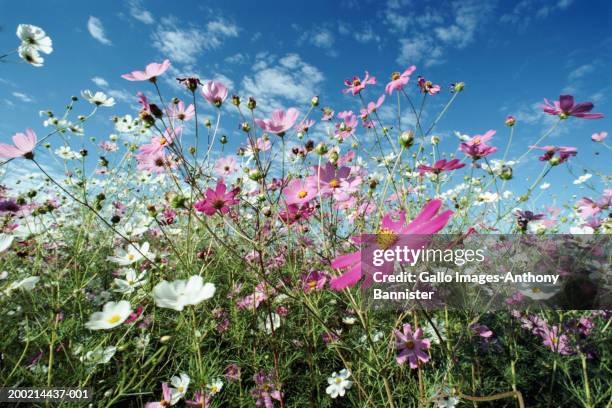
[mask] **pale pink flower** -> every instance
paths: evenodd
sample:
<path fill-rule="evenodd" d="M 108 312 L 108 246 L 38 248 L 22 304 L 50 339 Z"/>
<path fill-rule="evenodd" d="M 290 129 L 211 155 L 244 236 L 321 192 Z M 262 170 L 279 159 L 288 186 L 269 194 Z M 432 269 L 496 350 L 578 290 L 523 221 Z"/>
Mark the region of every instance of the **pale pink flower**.
<path fill-rule="evenodd" d="M 435 85 L 430 81 L 421 76 L 419 76 L 417 80 L 417 84 L 421 90 L 422 93 L 427 93 L 430 95 L 434 95 L 441 91 L 439 90 L 441 89 L 439 85 Z"/>
<path fill-rule="evenodd" d="M 33 158 L 32 150 L 36 147 L 37 137 L 35 133 L 32 129 L 28 128 L 24 133 L 16 133 L 12 138 L 14 144 L 12 145 L 0 143 L 0 158 L 11 158 L 24 157 L 29 159 Z"/>
<path fill-rule="evenodd" d="M 601 142 L 607 137 L 608 133 L 603 131 L 598 133 L 593 133 L 591 137 L 592 141 L 599 142 Z"/>
<path fill-rule="evenodd" d="M 296 128 L 297 131 L 301 133 L 306 133 L 315 123 L 315 121 L 313 120 L 307 120 L 300 122 L 300 123 Z"/>
<path fill-rule="evenodd" d="M 410 75 L 416 70 L 416 66 L 413 65 L 408 68 L 402 73 L 396 72 L 392 73 L 391 78 L 392 80 L 386 85 L 385 90 L 390 96 L 394 90 L 398 91 L 402 89 L 408 83 L 410 79 Z"/>
<path fill-rule="evenodd" d="M 220 82 L 214 81 L 210 81 L 205 84 L 202 87 L 201 93 L 204 98 L 215 107 L 219 108 L 228 96 L 228 88 Z"/>
<path fill-rule="evenodd" d="M 411 368 L 416 369 L 418 368 L 420 363 L 427 363 L 431 357 L 425 351 L 430 348 L 430 340 L 423 338 L 423 331 L 420 327 L 413 332 L 410 324 L 403 324 L 402 331 L 394 330 L 395 342 L 395 346 L 399 353 L 396 358 L 397 363 L 400 365 L 404 364 L 408 361 Z"/>
<path fill-rule="evenodd" d="M 290 108 L 286 111 L 280 109 L 274 110 L 271 115 L 271 119 L 255 119 L 256 124 L 261 128 L 266 131 L 280 135 L 284 135 L 287 130 L 291 129 L 297 120 L 300 112 L 294 108 Z"/>
<path fill-rule="evenodd" d="M 365 90 L 366 85 L 371 85 L 376 84 L 376 77 L 370 77 L 368 71 L 365 71 L 365 76 L 362 81 L 358 76 L 353 76 L 352 80 L 346 79 L 343 83 L 348 87 L 343 90 L 344 93 L 352 92 L 352 95 L 356 95 L 360 93 L 364 88 Z"/>
<path fill-rule="evenodd" d="M 287 186 L 283 191 L 283 193 L 287 205 L 296 204 L 306 204 L 316 196 L 316 189 L 308 181 L 301 179 L 293 179 Z"/>
<path fill-rule="evenodd" d="M 234 173 L 236 169 L 236 159 L 232 156 L 229 156 L 220 158 L 216 161 L 214 169 L 216 174 L 222 177 L 230 175 Z"/>
<path fill-rule="evenodd" d="M 134 71 L 130 73 L 121 75 L 121 77 L 127 80 L 132 81 L 141 81 L 150 80 L 151 82 L 155 82 L 156 78 L 161 75 L 169 68 L 171 64 L 169 60 L 165 59 L 162 63 L 151 63 L 146 66 L 145 71 Z"/>
<path fill-rule="evenodd" d="M 176 104 L 173 103 L 169 105 L 169 116 L 174 119 L 177 119 L 181 121 L 187 121 L 191 119 L 195 116 L 195 108 L 193 104 L 187 105 L 186 107 L 184 101 L 180 101 Z"/>

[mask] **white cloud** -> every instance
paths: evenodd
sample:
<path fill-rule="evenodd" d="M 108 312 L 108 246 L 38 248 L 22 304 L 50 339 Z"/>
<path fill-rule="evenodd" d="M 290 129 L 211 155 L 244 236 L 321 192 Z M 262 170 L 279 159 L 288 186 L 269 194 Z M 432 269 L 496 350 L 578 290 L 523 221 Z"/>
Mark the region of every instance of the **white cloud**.
<path fill-rule="evenodd" d="M 225 39 L 238 36 L 239 28 L 234 24 L 220 18 L 208 23 L 205 30 L 196 27 L 182 28 L 176 18 L 171 17 L 162 19 L 162 24 L 159 30 L 153 33 L 153 46 L 174 62 L 189 64 L 194 64 L 198 56 L 205 50 L 219 48 Z"/>
<path fill-rule="evenodd" d="M 516 25 L 523 31 L 533 20 L 535 16 L 536 19 L 542 19 L 547 17 L 557 11 L 562 11 L 567 9 L 573 2 L 573 0 L 559 0 L 555 2 L 544 3 L 531 0 L 522 0 L 515 5 L 510 12 L 504 14 L 500 17 L 500 21 L 504 23 Z"/>
<path fill-rule="evenodd" d="M 98 76 L 95 76 L 91 79 L 97 86 L 102 87 L 108 87 L 109 85 L 107 81 L 103 78 Z"/>
<path fill-rule="evenodd" d="M 151 13 L 144 8 L 144 6 L 140 0 L 131 0 L 128 2 L 130 14 L 132 17 L 145 24 L 153 24 L 155 21 Z"/>
<path fill-rule="evenodd" d="M 241 53 L 238 53 L 231 56 L 225 58 L 225 62 L 229 64 L 242 64 L 246 62 L 247 60 L 247 56 Z"/>
<path fill-rule="evenodd" d="M 314 45 L 321 48 L 329 48 L 333 46 L 334 42 L 334 36 L 330 31 L 326 29 L 322 29 L 315 33 L 310 37 L 310 42 Z"/>
<path fill-rule="evenodd" d="M 104 28 L 102 24 L 101 20 L 94 16 L 90 16 L 87 23 L 87 28 L 92 37 L 103 44 L 108 45 L 112 44 L 110 40 L 106 36 Z"/>
<path fill-rule="evenodd" d="M 33 99 L 29 96 L 25 94 L 20 92 L 15 91 L 11 93 L 13 96 L 21 101 L 26 103 L 33 102 Z"/>
<path fill-rule="evenodd" d="M 593 72 L 595 67 L 591 64 L 585 64 L 576 68 L 569 74 L 568 79 L 568 80 L 573 81 L 577 80 Z"/>
<path fill-rule="evenodd" d="M 355 41 L 356 40 L 361 43 L 370 43 L 372 42 L 377 43 L 381 41 L 381 37 L 377 34 L 376 34 L 372 28 L 368 26 L 369 27 L 365 27 L 362 31 L 356 31 L 352 34 L 354 34 Z"/>
<path fill-rule="evenodd" d="M 242 82 L 242 89 L 240 93 L 244 97 L 253 96 L 257 98 L 258 107 L 265 112 L 269 112 L 274 109 L 291 105 L 308 103 L 312 97 L 317 94 L 324 79 L 323 73 L 313 66 L 302 60 L 298 54 L 288 54 L 280 58 L 263 53 L 256 56 L 256 62 L 253 66 L 253 74 L 245 76 Z"/>

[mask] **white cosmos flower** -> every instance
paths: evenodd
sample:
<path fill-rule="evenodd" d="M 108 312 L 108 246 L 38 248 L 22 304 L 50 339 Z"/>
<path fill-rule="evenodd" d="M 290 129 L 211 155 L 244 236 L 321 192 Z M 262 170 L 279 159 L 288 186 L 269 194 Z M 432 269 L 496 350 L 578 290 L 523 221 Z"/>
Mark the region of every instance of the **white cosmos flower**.
<path fill-rule="evenodd" d="M 89 320 L 85 325 L 88 329 L 92 330 L 111 329 L 120 325 L 128 318 L 132 311 L 130 304 L 128 301 L 123 300 L 118 302 L 109 302 L 104 305 L 102 312 L 96 312 L 91 315 Z"/>
<path fill-rule="evenodd" d="M 91 351 L 89 351 L 84 355 L 80 357 L 80 361 L 91 365 L 104 364 L 108 363 L 115 354 L 118 349 L 114 346 L 110 346 L 105 348 L 99 347 Z"/>
<path fill-rule="evenodd" d="M 559 286 L 551 283 L 542 283 L 522 282 L 517 285 L 517 288 L 521 294 L 534 300 L 545 300 L 551 298 L 559 292 L 560 288 Z"/>
<path fill-rule="evenodd" d="M 574 179 L 573 184 L 577 185 L 582 184 L 589 180 L 592 176 L 592 174 L 588 173 L 587 173 L 583 175 L 578 177 L 579 178 L 575 180 Z"/>
<path fill-rule="evenodd" d="M 141 247 L 139 244 L 131 244 L 127 246 L 127 250 L 122 248 L 118 248 L 115 253 L 115 256 L 109 256 L 107 259 L 118 264 L 122 266 L 126 266 L 138 262 L 146 257 L 150 259 L 154 258 L 154 254 L 149 251 L 149 242 L 144 242 Z"/>
<path fill-rule="evenodd" d="M 0 234 L 0 252 L 3 252 L 8 249 L 11 245 L 14 239 L 13 235 L 3 234 L 4 233 Z"/>
<path fill-rule="evenodd" d="M 29 47 L 20 46 L 18 49 L 19 56 L 25 61 L 35 67 L 42 67 L 44 62 L 44 58 L 42 58 L 36 49 Z"/>
<path fill-rule="evenodd" d="M 71 150 L 72 149 L 68 146 L 62 146 L 55 150 L 55 154 L 64 160 L 67 160 L 78 159 L 82 157 L 77 153 Z"/>
<path fill-rule="evenodd" d="M 280 316 L 276 313 L 272 313 L 270 314 L 266 314 L 265 318 L 261 319 L 258 325 L 259 329 L 263 331 L 268 334 L 272 334 L 274 330 L 275 332 L 281 325 L 281 320 Z"/>
<path fill-rule="evenodd" d="M 35 276 L 30 276 L 21 280 L 11 283 L 4 291 L 4 295 L 9 296 L 12 291 L 19 289 L 26 290 L 32 290 L 39 281 L 41 277 Z"/>
<path fill-rule="evenodd" d="M 17 28 L 16 34 L 22 42 L 21 47 L 28 47 L 36 51 L 42 52 L 49 55 L 53 50 L 52 45 L 52 41 L 45 31 L 39 27 L 28 24 L 19 24 Z"/>
<path fill-rule="evenodd" d="M 173 376 L 170 381 L 172 386 L 171 391 L 171 405 L 175 404 L 182 398 L 183 398 L 187 391 L 190 381 L 190 377 L 186 373 L 182 373 L 178 376 Z"/>
<path fill-rule="evenodd" d="M 115 105 L 115 102 L 114 98 L 108 96 L 102 92 L 98 91 L 94 93 L 89 90 L 85 90 L 80 93 L 88 102 L 97 106 L 110 107 Z"/>
<path fill-rule="evenodd" d="M 177 280 L 170 282 L 164 280 L 155 286 L 152 293 L 156 304 L 159 307 L 172 309 L 178 311 L 182 311 L 185 306 L 198 304 L 205 300 L 212 298 L 216 289 L 214 283 L 204 283 L 202 277 L 198 275 L 194 275 L 187 280 Z"/>
<path fill-rule="evenodd" d="M 326 389 L 326 394 L 327 392 L 333 400 L 339 396 L 344 396 L 347 389 L 351 389 L 353 382 L 347 379 L 351 376 L 350 370 L 346 369 L 342 369 L 339 373 L 333 372 L 331 376 L 327 380 L 329 385 Z"/>
<path fill-rule="evenodd" d="M 117 292 L 127 294 L 131 293 L 138 287 L 142 286 L 146 281 L 144 278 L 146 274 L 146 271 L 144 271 L 139 274 L 133 269 L 128 269 L 125 273 L 124 279 L 116 278 L 113 280 L 117 287 L 115 290 Z"/>
<path fill-rule="evenodd" d="M 213 396 L 219 393 L 223 387 L 223 383 L 221 379 L 217 378 L 210 383 L 205 386 L 208 390 L 209 395 Z"/>

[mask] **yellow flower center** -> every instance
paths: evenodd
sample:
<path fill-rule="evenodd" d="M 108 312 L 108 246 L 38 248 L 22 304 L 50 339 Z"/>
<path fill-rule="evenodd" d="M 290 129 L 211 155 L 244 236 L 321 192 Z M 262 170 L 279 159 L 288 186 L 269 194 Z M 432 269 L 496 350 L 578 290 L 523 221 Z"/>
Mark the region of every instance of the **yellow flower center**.
<path fill-rule="evenodd" d="M 480 138 L 476 138 L 473 140 L 473 144 L 477 144 L 476 145 L 481 143 L 481 139 Z"/>
<path fill-rule="evenodd" d="M 353 86 L 359 86 L 361 83 L 359 79 L 354 79 L 353 82 Z"/>
<path fill-rule="evenodd" d="M 532 287 L 532 292 L 534 293 L 538 293 L 542 292 L 541 288 L 535 287 L 533 289 Z"/>
<path fill-rule="evenodd" d="M 127 255 L 127 258 L 129 261 L 133 261 L 135 259 L 135 255 L 130 253 L 130 254 Z"/>
<path fill-rule="evenodd" d="M 394 244 L 395 244 L 398 239 L 398 237 L 394 231 L 390 229 L 386 228 L 381 228 L 377 237 L 377 243 L 381 249 L 386 249 L 390 248 Z"/>
<path fill-rule="evenodd" d="M 167 139 L 164 137 L 162 137 L 161 139 L 160 137 L 159 144 L 163 146 L 164 145 L 167 143 Z"/>
<path fill-rule="evenodd" d="M 314 289 L 316 287 L 317 283 L 316 281 L 311 281 L 308 283 L 309 287 Z"/>
<path fill-rule="evenodd" d="M 391 73 L 391 78 L 392 80 L 396 80 L 400 78 L 401 75 L 400 72 L 396 72 L 398 71 Z"/>
<path fill-rule="evenodd" d="M 336 377 L 335 382 L 336 384 L 340 384 L 342 382 L 342 378 L 338 377 Z"/>
<path fill-rule="evenodd" d="M 415 346 L 414 341 L 410 340 L 409 340 L 405 342 L 405 347 L 410 350 L 414 349 Z"/>
<path fill-rule="evenodd" d="M 306 197 L 308 194 L 308 192 L 302 190 L 297 193 L 298 198 L 302 199 Z"/>
<path fill-rule="evenodd" d="M 329 186 L 333 188 L 335 188 L 339 187 L 339 181 L 337 179 L 333 179 L 329 182 Z"/>
<path fill-rule="evenodd" d="M 121 316 L 116 314 L 114 315 L 112 315 L 109 319 L 108 317 L 107 321 L 109 324 L 114 324 L 120 321 L 121 320 Z"/>

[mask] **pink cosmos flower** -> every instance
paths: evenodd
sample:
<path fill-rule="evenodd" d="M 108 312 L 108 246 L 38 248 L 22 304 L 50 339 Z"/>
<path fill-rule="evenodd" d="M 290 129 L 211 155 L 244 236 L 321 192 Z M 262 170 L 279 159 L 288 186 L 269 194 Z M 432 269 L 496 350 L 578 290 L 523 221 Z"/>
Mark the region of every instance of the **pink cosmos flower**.
<path fill-rule="evenodd" d="M 203 97 L 210 103 L 216 107 L 219 108 L 227 97 L 228 95 L 228 88 L 220 82 L 214 81 L 210 81 L 202 86 L 201 92 Z"/>
<path fill-rule="evenodd" d="M 342 192 L 341 188 L 342 182 L 348 179 L 350 174 L 350 167 L 337 167 L 330 163 L 327 163 L 324 167 L 316 166 L 313 169 L 312 176 L 309 180 L 310 184 L 324 196 L 333 196 L 337 193 L 341 193 Z"/>
<path fill-rule="evenodd" d="M 396 357 L 397 363 L 401 365 L 406 363 L 408 361 L 412 369 L 417 369 L 419 366 L 419 361 L 422 363 L 427 363 L 431 357 L 424 351 L 430 348 L 430 339 L 423 339 L 423 331 L 420 327 L 413 333 L 412 328 L 410 324 L 404 324 L 401 332 L 400 330 L 394 329 L 395 342 L 395 346 L 399 353 Z"/>
<path fill-rule="evenodd" d="M 365 90 L 366 85 L 371 85 L 376 84 L 376 77 L 370 77 L 368 71 L 365 71 L 365 76 L 363 80 L 356 76 L 353 77 L 352 80 L 346 79 L 343 83 L 348 87 L 343 90 L 344 93 L 352 92 L 352 95 L 356 95 L 360 93 L 364 88 Z"/>
<path fill-rule="evenodd" d="M 511 115 L 510 115 L 506 118 L 505 123 L 506 125 L 510 127 L 514 126 L 516 122 L 516 118 Z"/>
<path fill-rule="evenodd" d="M 477 160 L 481 158 L 489 155 L 497 151 L 496 147 L 486 145 L 485 142 L 491 139 L 496 132 L 495 130 L 489 130 L 483 135 L 476 135 L 470 139 L 460 144 L 459 149 L 469 156 L 474 160 Z"/>
<path fill-rule="evenodd" d="M 167 128 L 162 136 L 155 136 L 151 138 L 151 142 L 147 144 L 139 146 L 139 153 L 136 157 L 154 154 L 164 150 L 167 147 L 172 144 L 174 139 L 180 136 L 182 132 L 182 127 L 177 127 L 173 129 Z"/>
<path fill-rule="evenodd" d="M 402 73 L 396 72 L 392 73 L 391 78 L 392 80 L 386 85 L 385 90 L 390 96 L 394 90 L 398 91 L 402 89 L 408 83 L 410 79 L 410 75 L 416 70 L 416 66 L 413 65 L 408 68 Z"/>
<path fill-rule="evenodd" d="M 421 165 L 417 167 L 421 174 L 426 172 L 430 172 L 435 174 L 439 174 L 444 171 L 449 171 L 461 168 L 465 166 L 465 163 L 460 163 L 459 159 L 455 159 L 448 161 L 444 159 L 440 159 L 442 160 L 437 161 L 433 166 Z"/>
<path fill-rule="evenodd" d="M 493 332 L 485 325 L 478 323 L 473 323 L 473 324 L 469 326 L 473 333 L 481 337 L 485 338 L 489 338 L 493 336 Z"/>
<path fill-rule="evenodd" d="M 145 408 L 162 408 L 170 406 L 172 397 L 172 393 L 167 383 L 163 382 L 162 385 L 162 399 L 158 402 L 150 402 L 145 405 Z"/>
<path fill-rule="evenodd" d="M 174 119 L 177 119 L 181 121 L 187 121 L 191 119 L 195 116 L 195 108 L 193 104 L 189 104 L 186 108 L 184 101 L 179 101 L 177 104 L 171 103 L 168 108 L 169 116 Z"/>
<path fill-rule="evenodd" d="M 291 225 L 297 222 L 308 219 L 313 213 L 315 209 L 312 205 L 302 205 L 290 204 L 284 209 L 279 212 L 279 217 L 285 224 Z"/>
<path fill-rule="evenodd" d="M 227 176 L 233 174 L 236 170 L 236 159 L 232 156 L 223 157 L 218 159 L 215 164 L 214 170 L 217 175 L 222 177 Z"/>
<path fill-rule="evenodd" d="M 430 95 L 434 95 L 441 91 L 439 90 L 441 89 L 439 85 L 435 85 L 430 81 L 426 80 L 424 77 L 420 76 L 417 79 L 417 84 L 419 88 L 420 88 L 422 93 L 427 93 Z"/>
<path fill-rule="evenodd" d="M 304 293 L 308 293 L 314 290 L 321 290 L 325 285 L 327 281 L 328 277 L 327 273 L 324 271 L 311 270 L 309 273 L 306 273 L 301 276 L 301 280 Z"/>
<path fill-rule="evenodd" d="M 145 171 L 159 174 L 165 172 L 166 170 L 175 168 L 177 164 L 173 155 L 167 155 L 163 149 L 159 151 L 146 154 L 140 154 L 136 156 L 138 163 L 137 168 L 142 171 Z"/>
<path fill-rule="evenodd" d="M 552 351 L 564 355 L 568 355 L 572 354 L 572 350 L 569 344 L 569 340 L 566 335 L 560 335 L 558 326 L 553 326 L 549 328 L 546 324 L 539 333 L 543 340 L 543 344 L 547 347 Z"/>
<path fill-rule="evenodd" d="M 342 112 L 337 116 L 343 120 L 343 121 L 335 124 L 335 136 L 340 139 L 344 140 L 354 134 L 358 124 L 357 116 L 354 115 L 352 111 L 345 111 L 347 112 Z"/>
<path fill-rule="evenodd" d="M 37 137 L 35 133 L 32 129 L 28 128 L 25 133 L 16 133 L 12 138 L 14 144 L 12 145 L 0 143 L 0 158 L 11 158 L 24 157 L 28 159 L 33 159 L 33 151 L 36 146 L 37 141 Z"/>
<path fill-rule="evenodd" d="M 610 207 L 610 199 L 605 197 L 599 202 L 597 202 L 592 199 L 587 197 L 583 197 L 576 203 L 577 207 L 577 212 L 580 217 L 584 220 L 596 216 L 602 212 L 602 210 L 605 210 Z"/>
<path fill-rule="evenodd" d="M 560 95 L 559 101 L 553 101 L 553 105 L 546 99 L 544 99 L 545 103 L 542 107 L 543 111 L 551 115 L 559 116 L 560 119 L 566 119 L 571 116 L 586 119 L 597 119 L 605 117 L 600 113 L 589 113 L 594 107 L 593 103 L 589 102 L 586 102 L 575 104 L 573 95 Z"/>
<path fill-rule="evenodd" d="M 192 408 L 210 408 L 211 396 L 204 393 L 200 391 L 196 391 L 194 395 L 194 399 L 192 400 L 185 400 L 186 405 Z"/>
<path fill-rule="evenodd" d="M 384 94 L 376 101 L 378 102 L 369 102 L 366 107 L 361 109 L 360 114 L 361 119 L 365 121 L 368 117 L 368 116 L 376 111 L 381 106 L 385 99 L 385 95 Z"/>
<path fill-rule="evenodd" d="M 301 133 L 306 133 L 315 123 L 315 121 L 313 120 L 307 120 L 300 122 L 300 123 L 296 128 L 297 131 Z"/>
<path fill-rule="evenodd" d="M 332 119 L 334 115 L 334 111 L 330 108 L 328 107 L 326 107 L 322 109 L 323 113 L 321 120 L 326 121 L 328 121 Z"/>
<path fill-rule="evenodd" d="M 145 71 L 134 71 L 130 73 L 121 75 L 121 77 L 127 80 L 132 81 L 141 81 L 150 80 L 151 82 L 155 82 L 157 77 L 161 75 L 169 68 L 171 64 L 169 60 L 165 59 L 162 63 L 151 63 L 146 66 Z"/>
<path fill-rule="evenodd" d="M 539 158 L 540 161 L 549 161 L 553 164 L 559 164 L 563 163 L 569 159 L 569 158 L 577 155 L 577 148 L 573 147 L 559 146 L 561 147 L 549 146 L 545 146 L 541 147 L 535 146 L 530 146 L 531 149 L 537 149 L 546 152 L 541 156 Z M 559 155 L 555 157 L 555 153 L 559 153 Z"/>
<path fill-rule="evenodd" d="M 229 213 L 230 206 L 240 203 L 236 198 L 236 196 L 240 190 L 239 186 L 228 192 L 227 187 L 222 181 L 218 181 L 215 190 L 208 188 L 205 194 L 204 199 L 194 204 L 194 207 L 197 211 L 202 212 L 209 216 L 211 216 L 218 212 L 222 215 Z"/>
<path fill-rule="evenodd" d="M 316 196 L 316 189 L 308 180 L 300 179 L 295 179 L 290 182 L 283 191 L 283 194 L 287 205 L 296 204 L 300 205 L 308 203 L 311 200 Z"/>
<path fill-rule="evenodd" d="M 299 116 L 299 111 L 294 108 L 289 108 L 286 112 L 281 109 L 274 110 L 271 115 L 271 119 L 255 119 L 256 124 L 265 131 L 280 135 L 284 135 L 285 132 L 292 128 Z"/>
<path fill-rule="evenodd" d="M 393 221 L 390 213 L 386 214 L 382 219 L 380 228 L 377 235 L 352 236 L 351 240 L 358 245 L 362 244 L 363 249 L 337 257 L 331 263 L 332 269 L 349 269 L 341 275 L 333 278 L 330 282 L 331 289 L 340 290 L 355 285 L 362 277 L 366 278 L 361 287 L 366 287 L 371 284 L 374 271 L 367 267 L 368 262 L 362 262 L 362 256 L 367 257 L 376 249 L 387 249 L 401 244 L 410 247 L 419 248 L 427 242 L 425 237 L 413 239 L 408 235 L 425 235 L 438 233 L 448 222 L 454 211 L 448 210 L 438 213 L 443 201 L 435 199 L 429 202 L 411 222 L 406 225 L 406 216 L 405 212 L 399 212 L 399 217 L 397 221 Z M 386 263 L 381 267 L 377 268 L 384 276 L 393 273 L 393 263 Z"/>
<path fill-rule="evenodd" d="M 608 133 L 603 131 L 598 133 L 593 133 L 591 137 L 592 141 L 599 142 L 601 142 L 607 137 Z"/>
<path fill-rule="evenodd" d="M 276 385 L 272 378 L 273 376 L 261 371 L 253 375 L 253 380 L 255 384 L 255 388 L 251 392 L 252 397 L 256 400 L 254 404 L 258 407 L 264 406 L 266 408 L 274 408 L 274 400 L 278 401 L 282 401 L 282 393 L 276 389 Z"/>

